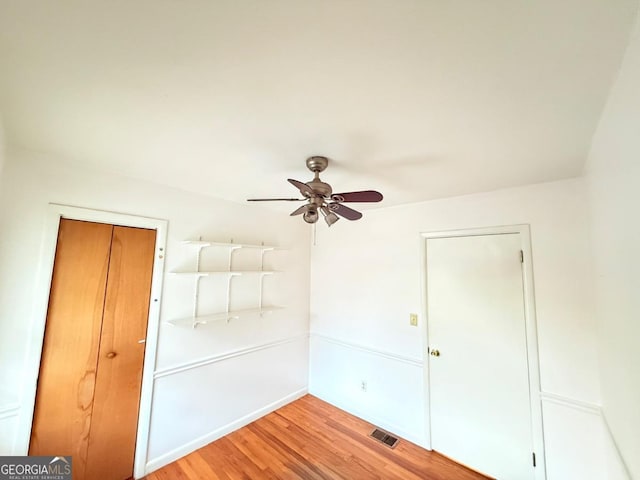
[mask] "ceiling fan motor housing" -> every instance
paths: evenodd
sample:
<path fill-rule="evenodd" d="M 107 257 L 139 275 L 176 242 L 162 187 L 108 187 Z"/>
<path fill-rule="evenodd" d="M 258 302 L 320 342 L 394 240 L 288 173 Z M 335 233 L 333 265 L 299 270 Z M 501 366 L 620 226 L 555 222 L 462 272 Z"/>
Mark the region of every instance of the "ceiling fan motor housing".
<path fill-rule="evenodd" d="M 326 183 L 321 181 L 317 177 L 312 180 L 306 184 L 312 189 L 316 197 L 329 197 L 332 193 L 332 189 L 330 185 Z M 313 199 L 314 195 L 311 195 Z"/>

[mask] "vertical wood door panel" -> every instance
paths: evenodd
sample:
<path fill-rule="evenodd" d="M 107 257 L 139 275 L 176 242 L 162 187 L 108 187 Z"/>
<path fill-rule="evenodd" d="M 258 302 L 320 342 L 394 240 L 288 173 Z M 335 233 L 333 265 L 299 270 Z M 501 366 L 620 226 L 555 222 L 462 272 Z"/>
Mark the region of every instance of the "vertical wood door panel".
<path fill-rule="evenodd" d="M 429 357 L 432 448 L 459 462 L 496 478 L 514 480 L 533 480 L 531 413 L 530 405 L 522 269 L 520 258 L 521 241 L 518 234 L 504 234 L 432 239 L 427 240 L 427 289 L 429 346 L 441 355 Z"/>
<path fill-rule="evenodd" d="M 74 479 L 84 478 L 91 418 L 106 285 L 113 226 L 103 224 L 62 219 L 60 224 L 46 325 L 29 454 L 34 455 L 73 455 Z"/>
<path fill-rule="evenodd" d="M 87 479 L 122 480 L 132 476 L 133 468 L 145 343 L 139 343 L 146 335 L 156 234 L 155 230 L 116 226 L 114 229 L 108 277 L 93 410 L 89 443 Z"/>

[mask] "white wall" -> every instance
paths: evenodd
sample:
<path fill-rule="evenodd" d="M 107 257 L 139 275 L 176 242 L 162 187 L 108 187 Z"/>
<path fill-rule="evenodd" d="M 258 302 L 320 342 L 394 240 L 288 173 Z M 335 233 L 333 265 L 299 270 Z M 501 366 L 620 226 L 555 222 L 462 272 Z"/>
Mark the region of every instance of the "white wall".
<path fill-rule="evenodd" d="M 312 251 L 310 392 L 410 439 L 426 445 L 423 376 L 423 354 L 427 346 L 420 329 L 409 325 L 409 312 L 421 313 L 421 232 L 516 224 L 531 224 L 536 307 L 539 339 L 542 400 L 549 462 L 549 479 L 565 480 L 572 478 L 602 480 L 604 470 L 604 455 L 575 456 L 578 447 L 588 452 L 601 452 L 603 439 L 599 412 L 600 394 L 596 351 L 597 345 L 593 310 L 586 186 L 583 180 L 576 179 L 364 212 L 364 220 L 352 223 L 342 220 L 329 230 L 319 227 L 317 245 Z M 360 389 L 361 380 L 367 380 L 367 393 Z"/>
<path fill-rule="evenodd" d="M 37 373 L 24 367 L 39 348 L 32 329 L 40 320 L 32 308 L 34 289 L 39 273 L 43 233 L 49 202 L 165 219 L 169 221 L 164 284 L 148 460 L 154 469 L 193 449 L 306 392 L 308 363 L 309 231 L 304 222 L 257 208 L 223 201 L 135 180 L 81 169 L 53 157 L 23 152 L 8 152 L 2 180 L 0 222 L 0 382 L 3 388 L 0 392 L 0 454 L 24 454 L 29 432 L 15 430 L 15 416 L 24 394 L 23 388 L 33 382 Z M 166 274 L 177 269 L 194 269 L 194 251 L 179 243 L 185 239 L 196 239 L 200 236 L 208 240 L 274 244 L 289 250 L 266 253 L 267 265 L 284 272 L 265 279 L 265 293 L 269 300 L 288 307 L 265 317 L 210 324 L 195 329 L 168 325 L 166 321 L 192 314 L 192 279 Z M 220 292 L 217 284 L 202 284 L 203 309 L 214 307 Z M 238 257 L 238 261 L 250 263 L 254 259 Z M 12 430 L 18 431 L 14 448 Z M 249 302 L 240 295 L 235 301 Z M 257 289 L 252 297 L 257 303 Z"/>
<path fill-rule="evenodd" d="M 632 477 L 640 479 L 640 249 L 640 226 L 638 213 L 640 204 L 640 23 L 637 23 L 622 66 L 595 135 L 586 169 L 591 205 L 600 358 L 603 405 L 605 416 Z"/>

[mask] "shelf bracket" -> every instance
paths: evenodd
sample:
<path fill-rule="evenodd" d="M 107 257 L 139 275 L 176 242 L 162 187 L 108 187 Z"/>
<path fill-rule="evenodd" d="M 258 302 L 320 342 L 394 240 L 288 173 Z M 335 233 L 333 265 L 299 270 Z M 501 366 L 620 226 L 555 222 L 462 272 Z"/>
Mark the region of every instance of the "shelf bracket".
<path fill-rule="evenodd" d="M 264 279 L 265 275 L 260 275 L 259 290 L 259 300 L 258 304 L 260 311 L 259 315 L 261 319 L 263 316 L 262 310 L 263 306 L 263 287 Z"/>
<path fill-rule="evenodd" d="M 194 299 L 192 300 L 194 301 L 192 314 L 194 319 L 198 317 L 199 292 L 200 288 L 200 279 L 203 278 L 199 275 L 197 275 L 195 279 L 194 295 Z"/>
<path fill-rule="evenodd" d="M 199 295 L 200 283 L 201 276 L 197 274 L 195 279 L 194 294 L 194 300 L 192 315 L 193 313 L 193 318 L 197 318 L 198 314 Z M 202 249 L 207 245 L 203 244 L 197 244 L 196 261 L 196 272 L 200 272 L 201 255 Z M 195 328 L 197 323 L 192 327 Z"/>
<path fill-rule="evenodd" d="M 259 314 L 260 318 L 263 318 L 263 314 L 262 310 L 263 306 L 263 289 L 265 274 L 263 273 L 260 277 L 258 301 L 258 305 L 260 313 Z M 269 251 L 273 251 L 275 249 L 272 247 L 263 247 L 261 250 L 260 271 L 264 272 L 264 259 L 265 253 Z"/>
<path fill-rule="evenodd" d="M 230 244 L 229 247 L 229 254 L 228 269 L 231 273 L 232 269 L 232 263 L 233 253 L 234 251 L 242 248 L 242 246 L 240 245 L 236 245 Z"/>
<path fill-rule="evenodd" d="M 232 273 L 232 266 L 233 252 L 243 247 L 240 245 L 233 245 L 233 240 L 231 240 L 231 244 L 229 246 L 229 254 L 228 267 L 229 275 L 227 284 L 226 299 L 226 304 L 225 311 L 228 315 L 230 311 L 230 301 L 231 287 L 232 277 L 237 276 Z M 227 316 L 226 321 L 227 325 L 231 321 L 231 317 Z"/>

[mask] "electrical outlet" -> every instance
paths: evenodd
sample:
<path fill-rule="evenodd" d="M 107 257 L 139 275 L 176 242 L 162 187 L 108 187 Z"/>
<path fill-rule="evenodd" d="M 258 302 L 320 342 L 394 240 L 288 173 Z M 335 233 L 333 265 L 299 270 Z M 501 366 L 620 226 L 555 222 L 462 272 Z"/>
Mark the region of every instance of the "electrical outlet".
<path fill-rule="evenodd" d="M 414 313 L 411 313 L 410 316 L 410 325 L 413 326 L 417 326 L 418 324 L 418 315 Z"/>
<path fill-rule="evenodd" d="M 364 379 L 362 382 L 361 380 L 361 389 L 363 392 L 367 392 L 367 383 Z"/>

